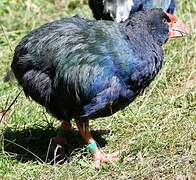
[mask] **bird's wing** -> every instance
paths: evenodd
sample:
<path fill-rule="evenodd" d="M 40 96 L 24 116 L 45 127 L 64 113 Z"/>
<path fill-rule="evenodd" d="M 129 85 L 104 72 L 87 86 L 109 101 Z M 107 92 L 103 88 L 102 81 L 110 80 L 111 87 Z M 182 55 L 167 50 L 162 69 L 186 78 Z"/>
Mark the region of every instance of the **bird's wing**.
<path fill-rule="evenodd" d="M 58 50 L 53 61 L 53 65 L 56 70 L 54 81 L 57 89 L 59 88 L 59 84 L 64 84 L 61 90 L 64 94 L 64 97 L 71 98 L 73 102 L 74 100 L 76 105 L 85 106 L 83 115 L 88 115 L 99 109 L 103 109 L 107 105 L 112 103 L 125 94 L 126 88 L 124 82 L 121 80 L 128 74 L 124 73 L 121 79 L 121 69 L 127 69 L 127 65 L 126 61 L 131 57 L 131 51 L 128 46 L 128 42 L 124 40 L 122 33 L 118 30 L 118 24 L 111 22 L 98 22 L 90 23 L 82 22 L 78 20 L 80 22 L 74 22 L 75 26 L 72 31 L 66 32 L 64 37 L 58 38 L 58 42 L 53 43 L 50 51 L 55 52 L 57 48 Z M 66 24 L 64 32 L 66 28 L 70 24 Z"/>
<path fill-rule="evenodd" d="M 105 88 L 100 92 L 98 93 L 92 98 L 90 100 L 86 105 L 84 105 L 80 118 L 89 118 L 94 117 L 99 113 L 103 113 L 103 111 L 105 111 L 104 114 L 106 115 L 110 115 L 116 112 L 117 110 L 122 109 L 135 97 L 134 94 L 134 92 L 127 88 L 126 84 L 117 76 L 113 75 L 109 82 L 108 83 L 107 88 Z M 115 108 L 115 104 L 117 105 Z"/>

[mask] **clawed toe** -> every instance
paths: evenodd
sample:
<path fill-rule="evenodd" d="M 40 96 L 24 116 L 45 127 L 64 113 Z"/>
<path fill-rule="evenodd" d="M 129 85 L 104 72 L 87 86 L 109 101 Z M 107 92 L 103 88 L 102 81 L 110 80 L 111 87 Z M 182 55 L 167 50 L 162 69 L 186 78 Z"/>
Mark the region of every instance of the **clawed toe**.
<path fill-rule="evenodd" d="M 115 162 L 119 160 L 119 158 L 117 157 L 119 153 L 117 152 L 110 154 L 103 154 L 101 151 L 97 150 L 97 151 L 93 153 L 93 159 L 95 164 L 95 168 L 98 169 L 99 169 L 102 164 L 107 163 L 111 163 Z"/>

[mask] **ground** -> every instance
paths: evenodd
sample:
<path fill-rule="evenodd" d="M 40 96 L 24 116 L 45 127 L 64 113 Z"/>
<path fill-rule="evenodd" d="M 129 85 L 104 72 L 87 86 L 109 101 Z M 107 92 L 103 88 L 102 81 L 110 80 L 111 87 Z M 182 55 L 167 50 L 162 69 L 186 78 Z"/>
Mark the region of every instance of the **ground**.
<path fill-rule="evenodd" d="M 196 179 L 196 31 L 196 1 L 182 0 L 177 2 L 177 15 L 190 27 L 190 35 L 180 39 L 171 40 L 164 46 L 165 52 L 165 58 L 162 70 L 155 80 L 146 91 L 124 110 L 110 117 L 91 121 L 91 126 L 94 131 L 93 135 L 102 148 L 104 152 L 112 152 L 116 149 L 121 151 L 119 162 L 111 165 L 105 165 L 99 170 L 95 170 L 90 154 L 82 144 L 82 140 L 75 129 L 69 136 L 71 147 L 66 147 L 67 161 L 64 165 L 54 164 L 53 161 L 54 155 L 47 150 L 50 145 L 50 138 L 55 135 L 59 122 L 48 114 L 43 108 L 25 97 L 23 93 L 19 96 L 14 104 L 0 123 L 0 178 L 5 179 L 187 179 Z M 11 83 L 5 83 L 3 79 L 12 59 L 14 48 L 23 36 L 36 27 L 46 22 L 65 16 L 71 16 L 77 14 L 83 17 L 93 18 L 86 1 L 81 0 L 0 0 L 0 111 L 4 111 L 11 103 L 20 91 L 20 89 L 15 81 Z"/>

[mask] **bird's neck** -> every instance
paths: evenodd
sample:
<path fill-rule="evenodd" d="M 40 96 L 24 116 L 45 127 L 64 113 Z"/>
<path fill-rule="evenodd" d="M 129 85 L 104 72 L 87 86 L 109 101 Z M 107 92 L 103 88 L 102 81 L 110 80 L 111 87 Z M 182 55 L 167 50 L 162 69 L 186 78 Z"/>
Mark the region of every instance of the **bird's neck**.
<path fill-rule="evenodd" d="M 137 62 L 135 68 L 137 72 L 141 75 L 137 77 L 140 77 L 138 81 L 136 79 L 137 88 L 147 86 L 154 78 L 161 68 L 163 59 L 163 51 L 162 46 L 158 43 L 156 41 L 153 37 L 147 30 L 143 29 L 138 30 L 138 27 L 132 26 L 131 27 L 131 23 L 127 23 L 129 24 L 121 24 L 119 28 L 120 28 L 121 33 L 124 35 L 124 39 L 128 42 L 129 46 L 133 53 L 133 55 L 130 60 L 130 69 L 134 67 L 133 66 L 131 62 L 133 61 L 133 57 L 135 58 Z M 132 85 L 133 81 L 130 77 L 130 82 Z M 143 69 L 147 69 L 149 71 L 143 71 Z"/>

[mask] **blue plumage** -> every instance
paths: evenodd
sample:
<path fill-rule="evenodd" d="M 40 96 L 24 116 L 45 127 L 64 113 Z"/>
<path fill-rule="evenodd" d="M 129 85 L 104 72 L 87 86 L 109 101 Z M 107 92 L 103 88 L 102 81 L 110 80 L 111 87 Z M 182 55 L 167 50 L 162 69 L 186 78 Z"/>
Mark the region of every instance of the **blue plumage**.
<path fill-rule="evenodd" d="M 12 69 L 20 85 L 23 87 L 25 94 L 43 106 L 54 116 L 59 119 L 68 121 L 72 118 L 83 120 L 100 117 L 108 116 L 125 107 L 135 99 L 150 83 L 154 78 L 160 69 L 162 64 L 163 56 L 162 44 L 168 39 L 168 24 L 163 21 L 164 17 L 168 22 L 168 18 L 161 9 L 155 9 L 149 11 L 136 13 L 123 23 L 119 24 L 111 21 L 93 21 L 82 19 L 78 17 L 66 18 L 46 24 L 34 30 L 24 37 L 16 48 L 12 64 Z"/>

